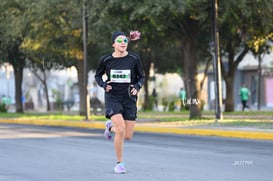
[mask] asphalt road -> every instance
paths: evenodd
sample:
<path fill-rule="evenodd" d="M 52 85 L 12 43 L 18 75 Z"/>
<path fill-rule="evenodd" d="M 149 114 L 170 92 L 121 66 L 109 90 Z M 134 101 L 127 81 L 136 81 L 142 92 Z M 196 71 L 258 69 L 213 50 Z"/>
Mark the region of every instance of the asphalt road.
<path fill-rule="evenodd" d="M 128 173 L 120 175 L 112 173 L 115 162 L 113 143 L 104 139 L 101 130 L 72 128 L 0 124 L 0 181 L 105 181 L 109 180 L 114 181 L 142 181 L 146 180 L 151 181 L 255 181 L 271 181 L 273 176 L 273 141 L 249 140 L 212 137 L 189 136 L 177 135 L 140 133 L 136 133 L 132 141 L 125 143 L 125 157 Z"/>

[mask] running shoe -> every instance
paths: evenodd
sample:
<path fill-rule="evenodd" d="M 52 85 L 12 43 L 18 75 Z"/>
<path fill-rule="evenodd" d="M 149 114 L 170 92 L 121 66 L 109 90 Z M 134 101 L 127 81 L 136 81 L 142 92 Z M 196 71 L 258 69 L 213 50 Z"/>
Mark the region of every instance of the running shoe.
<path fill-rule="evenodd" d="M 113 138 L 114 134 L 115 133 L 111 133 L 109 130 L 113 125 L 111 121 L 112 120 L 108 120 L 105 124 L 105 128 L 106 126 L 105 130 L 104 135 L 106 139 L 111 140 Z"/>
<path fill-rule="evenodd" d="M 126 173 L 125 164 L 124 162 L 121 162 L 117 164 L 114 168 L 114 172 L 118 174 L 122 174 Z"/>

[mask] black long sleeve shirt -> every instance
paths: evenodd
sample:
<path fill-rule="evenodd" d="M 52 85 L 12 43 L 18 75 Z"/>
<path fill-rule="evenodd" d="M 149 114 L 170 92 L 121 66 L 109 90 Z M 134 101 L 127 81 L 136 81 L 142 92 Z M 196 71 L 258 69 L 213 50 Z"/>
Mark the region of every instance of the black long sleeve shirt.
<path fill-rule="evenodd" d="M 144 82 L 145 78 L 144 72 L 141 64 L 140 59 L 137 55 L 131 52 L 128 52 L 128 55 L 123 57 L 119 57 L 117 58 L 112 56 L 112 54 L 108 54 L 101 57 L 99 61 L 95 76 L 95 79 L 99 86 L 103 87 L 105 89 L 106 86 L 108 81 L 110 81 L 110 85 L 112 86 L 112 90 L 109 92 L 116 93 L 120 93 L 122 94 L 129 90 L 128 89 L 129 85 L 134 85 L 139 89 L 141 88 Z M 107 77 L 107 81 L 103 81 L 102 76 L 106 73 Z"/>

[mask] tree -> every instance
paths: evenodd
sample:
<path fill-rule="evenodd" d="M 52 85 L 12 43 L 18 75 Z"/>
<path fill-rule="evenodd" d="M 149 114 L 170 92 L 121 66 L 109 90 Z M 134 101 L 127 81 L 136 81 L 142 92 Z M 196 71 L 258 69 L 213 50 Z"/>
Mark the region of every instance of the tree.
<path fill-rule="evenodd" d="M 24 18 L 26 18 L 30 21 L 30 25 L 27 38 L 26 36 L 22 43 L 21 48 L 25 53 L 28 58 L 28 68 L 30 68 L 34 74 L 41 82 L 44 86 L 46 96 L 47 104 L 47 111 L 51 110 L 49 102 L 47 83 L 47 72 L 51 70 L 61 69 L 75 65 L 76 65 L 76 60 L 78 56 L 82 52 L 76 43 L 79 38 L 80 40 L 80 32 L 79 28 L 74 26 L 73 21 L 75 21 L 72 16 L 79 11 L 74 10 L 76 4 L 70 3 L 65 3 L 61 0 L 57 1 L 52 1 L 48 2 L 44 1 L 38 1 L 34 3 L 28 4 L 28 11 L 24 14 Z"/>
<path fill-rule="evenodd" d="M 159 0 L 151 2 L 147 5 L 145 13 L 149 18 L 151 22 L 155 22 L 161 31 L 164 32 L 165 36 L 170 36 L 170 37 L 179 39 L 181 44 L 182 50 L 183 59 L 178 61 L 183 61 L 184 65 L 183 70 L 185 83 L 188 95 L 190 99 L 196 101 L 200 100 L 200 84 L 197 79 L 198 72 L 198 68 L 197 68 L 199 60 L 198 54 L 200 54 L 198 47 L 200 47 L 199 40 L 204 39 L 203 33 L 207 31 L 208 33 L 208 24 L 210 4 L 206 0 L 190 1 L 164 1 Z M 189 105 L 190 109 L 190 118 L 201 117 L 201 104 L 196 104 L 196 102 L 193 102 Z"/>
<path fill-rule="evenodd" d="M 51 66 L 43 66 L 46 65 L 58 65 L 58 68 L 71 67 L 69 66 L 76 65 L 79 73 L 82 68 L 82 47 L 81 32 L 82 24 L 80 20 L 82 19 L 82 7 L 77 0 L 71 1 L 68 4 L 66 0 L 46 1 L 36 1 L 28 0 L 20 1 L 16 0 L 6 1 L 7 0 L 1 2 L 1 21 L 0 25 L 1 29 L 1 53 L 1 57 L 13 64 L 15 72 L 16 81 L 16 106 L 22 113 L 22 106 L 21 102 L 22 92 L 21 87 L 23 70 L 26 58 L 29 60 L 28 66 L 34 68 L 33 71 L 39 70 L 44 73 L 48 70 L 57 67 Z M 46 81 L 45 78 L 39 77 L 45 86 Z M 79 84 L 83 83 L 79 75 Z"/>
<path fill-rule="evenodd" d="M 271 42 L 273 39 L 273 32 L 265 36 L 261 37 L 256 37 L 251 41 L 248 42 L 248 46 L 249 46 L 252 53 L 257 59 L 258 57 L 258 67 L 257 72 L 258 76 L 257 95 L 257 107 L 259 111 L 261 107 L 261 94 L 262 70 L 261 64 L 262 62 L 262 55 L 271 53 L 273 46 L 271 43 Z"/>
<path fill-rule="evenodd" d="M 264 36 L 271 32 L 272 32 L 273 6 L 273 0 L 266 1 L 255 0 L 251 1 L 221 1 L 219 5 L 220 5 L 219 19 L 220 39 L 220 44 L 221 48 L 222 56 L 227 58 L 226 64 L 223 58 L 221 61 L 221 68 L 223 77 L 226 83 L 226 93 L 225 111 L 227 112 L 234 111 L 234 90 L 233 88 L 235 76 L 236 71 L 239 64 L 243 59 L 245 55 L 249 52 L 250 47 L 248 42 L 253 40 L 258 36 Z"/>
<path fill-rule="evenodd" d="M 23 107 L 21 97 L 22 99 L 22 91 L 21 84 L 22 86 L 23 69 L 25 65 L 25 54 L 21 51 L 20 46 L 23 40 L 26 35 L 29 24 L 29 22 L 25 19 L 19 17 L 23 17 L 25 12 L 27 11 L 26 4 L 31 2 L 27 0 L 24 0 L 24 2 L 17 0 L 6 0 L 0 2 L 1 6 L 0 5 L 1 21 L 0 20 L 1 35 L 0 39 L 1 45 L 1 54 L 2 60 L 0 61 L 5 61 L 10 63 L 13 67 L 14 71 L 15 83 L 15 88 L 16 96 L 15 94 L 16 108 L 16 112 L 23 112 Z"/>

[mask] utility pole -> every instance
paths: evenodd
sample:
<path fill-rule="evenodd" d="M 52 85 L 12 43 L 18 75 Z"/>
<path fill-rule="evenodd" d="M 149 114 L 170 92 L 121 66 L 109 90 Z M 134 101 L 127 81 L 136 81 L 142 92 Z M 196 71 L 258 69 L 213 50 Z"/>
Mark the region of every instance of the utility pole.
<path fill-rule="evenodd" d="M 88 72 L 87 67 L 88 69 L 87 62 L 87 41 L 88 33 L 87 35 L 88 30 L 88 26 L 87 22 L 88 18 L 87 13 L 87 9 L 86 0 L 83 0 L 83 51 L 84 57 L 83 55 L 84 73 L 84 91 L 84 108 L 85 120 L 88 121 L 90 116 L 90 102 L 88 88 Z"/>
<path fill-rule="evenodd" d="M 218 25 L 217 21 L 218 17 L 218 5 L 217 0 L 211 0 L 212 10 L 212 37 L 214 49 L 213 64 L 214 69 L 215 85 L 215 121 L 217 124 L 218 120 L 223 120 L 222 111 L 222 98 L 221 73 L 220 58 L 219 39 Z"/>

